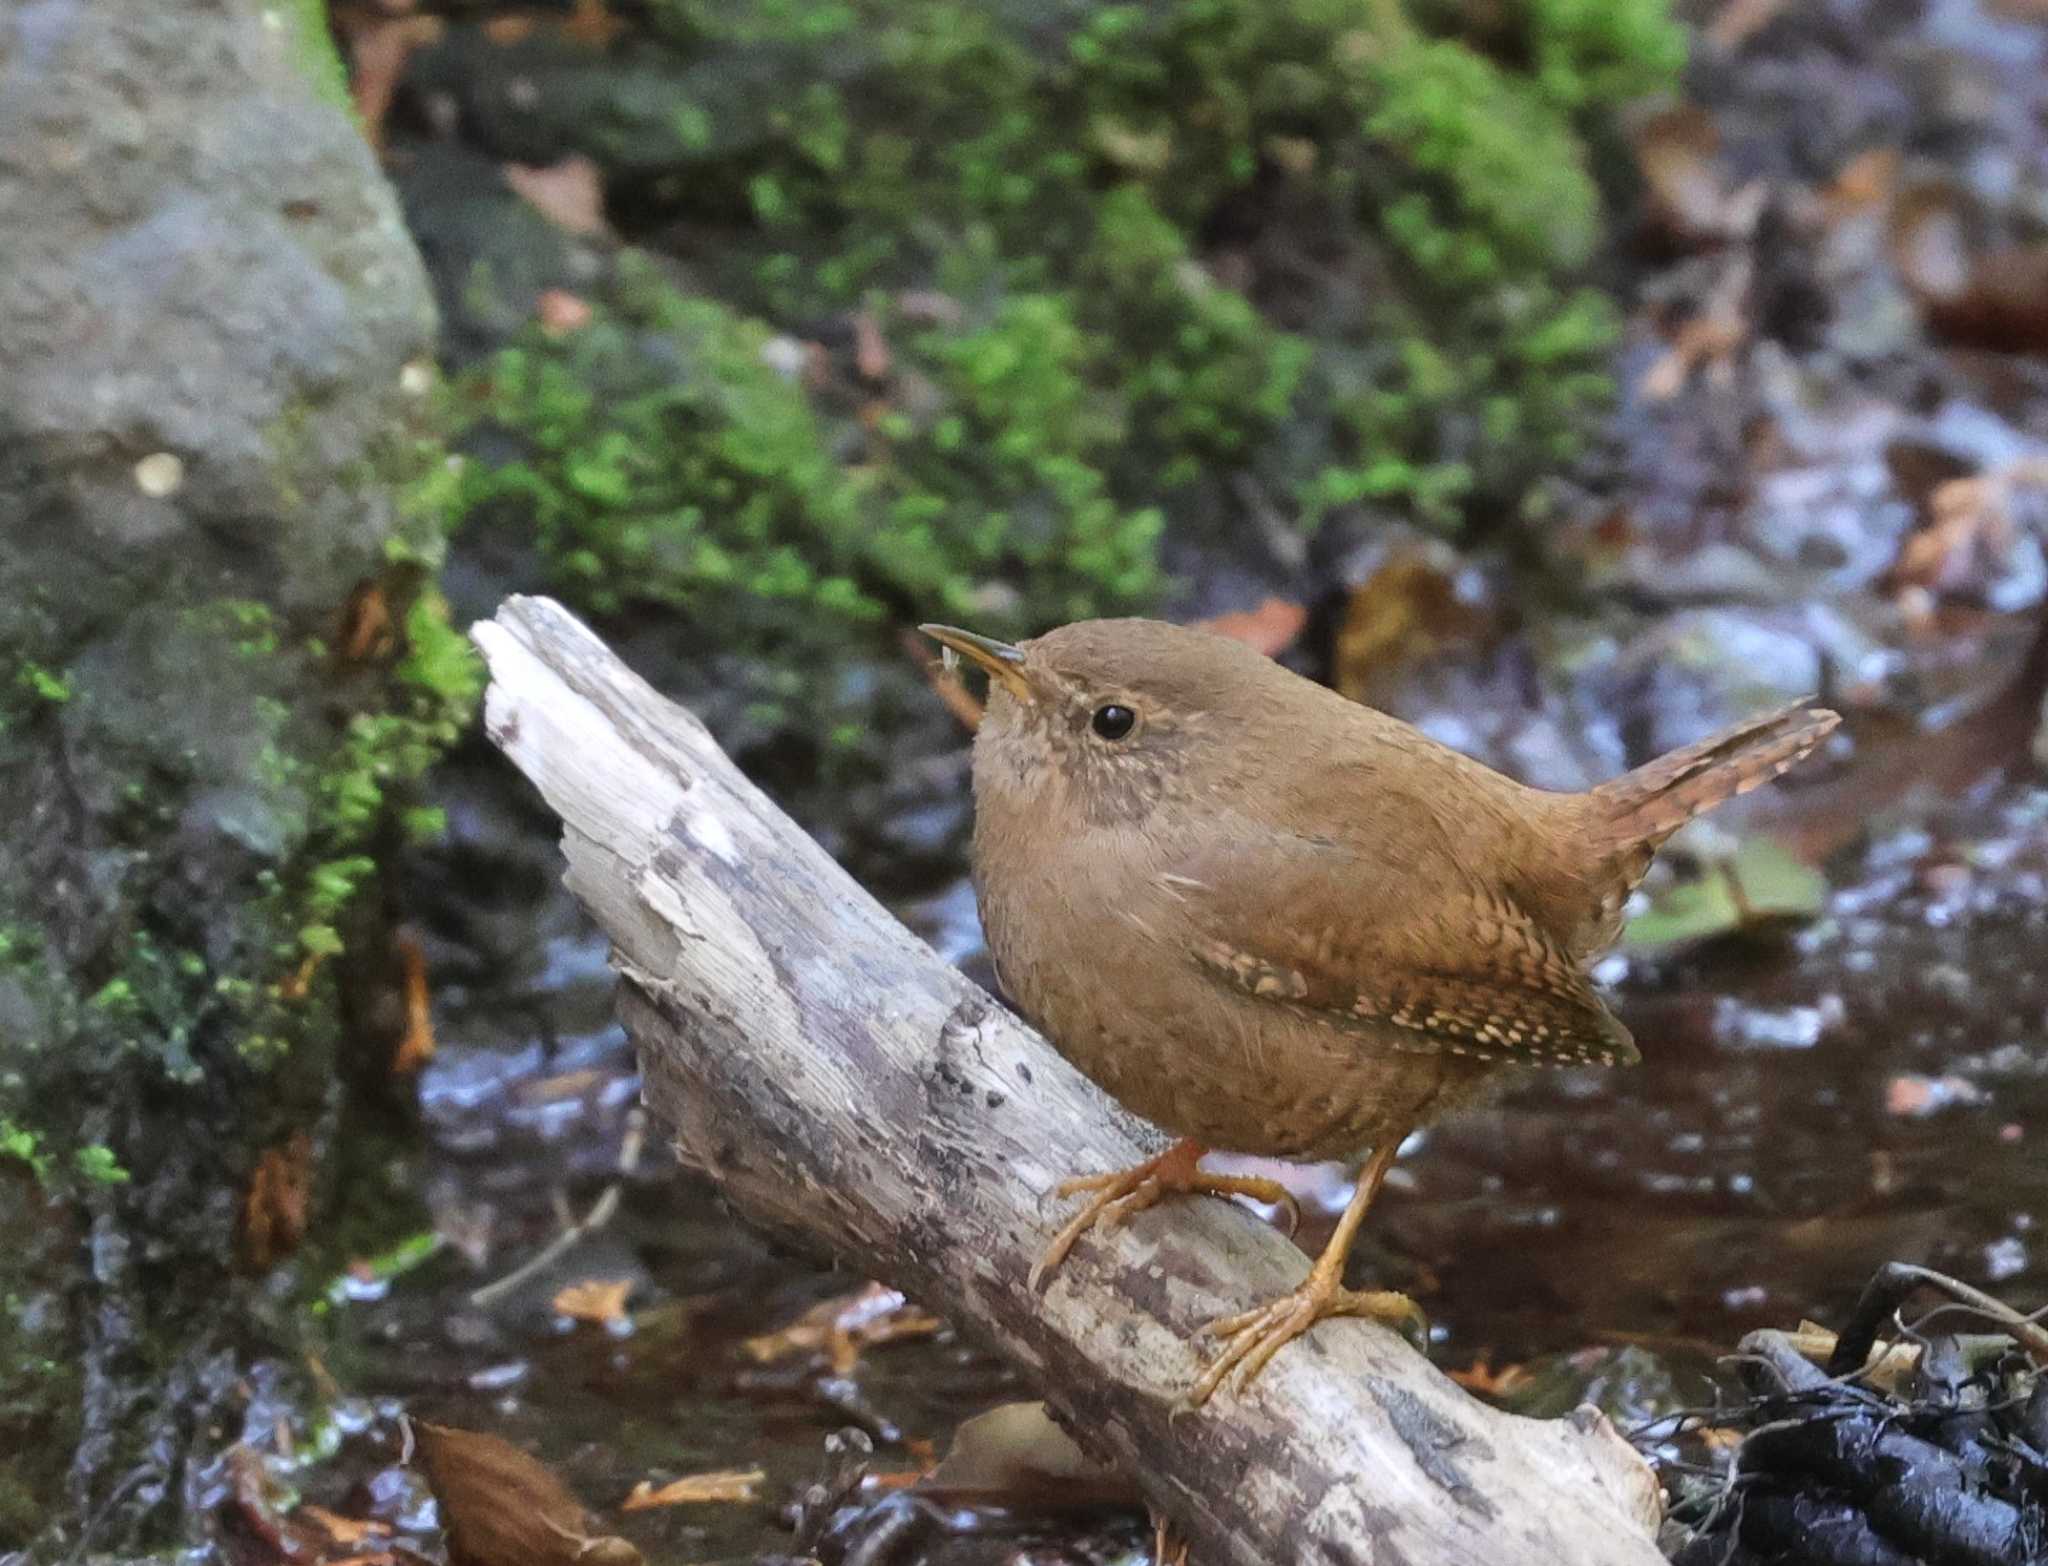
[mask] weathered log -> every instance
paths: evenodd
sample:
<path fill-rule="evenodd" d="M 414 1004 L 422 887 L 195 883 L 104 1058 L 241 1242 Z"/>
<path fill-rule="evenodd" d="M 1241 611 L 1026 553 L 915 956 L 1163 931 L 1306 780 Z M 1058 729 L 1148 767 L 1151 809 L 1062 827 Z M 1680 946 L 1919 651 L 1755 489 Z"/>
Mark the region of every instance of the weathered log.
<path fill-rule="evenodd" d="M 1222 1201 L 1174 1200 L 1082 1245 L 1037 1296 L 1025 1275 L 1054 1226 L 1049 1191 L 1066 1174 L 1122 1166 L 1141 1154 L 1143 1135 L 1044 1041 L 902 927 L 739 773 L 699 722 L 655 693 L 557 604 L 523 597 L 473 632 L 490 665 L 487 732 L 563 819 L 568 882 L 614 943 L 624 1020 L 639 1048 L 650 1106 L 743 1215 L 799 1235 L 947 1314 L 1025 1369 L 1085 1448 L 1130 1472 L 1207 1566 L 1409 1562 L 1424 1566 L 1652 1566 L 1658 1487 L 1640 1458 L 1594 1409 L 1552 1422 L 1510 1416 L 1476 1403 L 1391 1332 L 1361 1321 L 1328 1322 L 1282 1352 L 1253 1389 L 1191 1412 L 1179 1405 L 1202 1365 L 1194 1327 L 1298 1283 L 1307 1260 L 1278 1233 Z"/>

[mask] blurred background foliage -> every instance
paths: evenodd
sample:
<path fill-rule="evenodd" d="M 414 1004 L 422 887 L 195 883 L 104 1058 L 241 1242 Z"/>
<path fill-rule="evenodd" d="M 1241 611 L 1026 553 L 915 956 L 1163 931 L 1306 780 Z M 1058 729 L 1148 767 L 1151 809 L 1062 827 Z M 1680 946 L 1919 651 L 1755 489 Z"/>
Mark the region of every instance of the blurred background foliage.
<path fill-rule="evenodd" d="M 458 26 L 412 65 L 416 90 L 459 104 L 466 134 L 502 157 L 548 164 L 579 153 L 603 169 L 609 218 L 630 241 L 574 329 L 537 323 L 470 368 L 461 387 L 477 426 L 454 513 L 532 532 L 557 589 L 588 610 L 673 609 L 745 688 L 740 737 L 798 734 L 826 776 L 871 772 L 877 713 L 859 655 L 894 654 L 892 626 L 937 616 L 1012 635 L 1081 616 L 1156 608 L 1173 586 L 1163 547 L 1224 549 L 1263 526 L 1306 529 L 1349 509 L 1457 532 L 1532 514 L 1537 477 L 1569 459 L 1603 397 L 1617 313 L 1585 277 L 1599 237 L 1614 106 L 1670 82 L 1684 46 L 1661 1 L 1520 0 L 1481 9 L 1360 0 L 1099 5 L 970 0 L 903 8 L 873 0 L 659 0 L 639 34 L 601 50 L 558 29 L 512 38 Z M 449 305 L 457 324 L 488 320 L 520 260 L 483 253 Z"/>

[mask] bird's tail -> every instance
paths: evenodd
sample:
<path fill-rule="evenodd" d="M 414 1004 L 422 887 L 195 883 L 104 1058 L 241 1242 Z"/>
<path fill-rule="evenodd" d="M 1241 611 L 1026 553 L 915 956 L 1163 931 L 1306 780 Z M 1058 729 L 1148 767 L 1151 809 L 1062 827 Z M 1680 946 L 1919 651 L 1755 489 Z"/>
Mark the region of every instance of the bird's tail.
<path fill-rule="evenodd" d="M 1770 713 L 1735 724 L 1691 745 L 1675 750 L 1592 790 L 1597 832 L 1614 850 L 1656 846 L 1697 815 L 1781 775 L 1813 750 L 1841 721 L 1834 711 L 1795 702 Z"/>

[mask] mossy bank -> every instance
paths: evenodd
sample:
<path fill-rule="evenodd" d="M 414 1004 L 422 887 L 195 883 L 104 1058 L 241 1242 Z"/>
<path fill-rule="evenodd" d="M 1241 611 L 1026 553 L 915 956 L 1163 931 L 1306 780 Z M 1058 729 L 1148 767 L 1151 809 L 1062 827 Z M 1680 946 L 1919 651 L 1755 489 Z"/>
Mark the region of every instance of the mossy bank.
<path fill-rule="evenodd" d="M 599 284 L 560 277 L 597 308 L 594 320 L 537 326 L 473 372 L 486 432 L 464 508 L 536 532 L 560 589 L 599 612 L 657 604 L 707 645 L 744 654 L 752 723 L 803 733 L 841 778 L 880 765 L 870 677 L 818 677 L 861 660 L 887 665 L 895 626 L 939 615 L 1004 633 L 1159 603 L 1171 593 L 1175 550 L 1253 553 L 1261 530 L 1311 530 L 1333 516 L 1398 518 L 1445 530 L 1535 515 L 1534 481 L 1570 456 L 1602 405 L 1616 314 L 1587 278 L 1604 230 L 1599 172 L 1617 104 L 1668 84 L 1683 47 L 1659 0 L 1517 0 L 1485 11 L 1385 0 L 884 5 L 871 0 L 656 0 L 636 25 L 600 43 L 566 30 L 455 28 L 413 71 L 421 98 L 454 109 L 462 138 L 492 156 L 543 164 L 575 152 L 596 161 L 614 223 L 642 247 Z M 504 320 L 506 285 L 537 295 L 547 269 L 489 252 L 441 282 L 452 316 Z"/>
<path fill-rule="evenodd" d="M 264 6 L 181 3 L 79 10 L 17 61 L 1 116 L 0 202 L 15 216 L 0 241 L 0 576 L 0 789 L 11 802 L 0 860 L 0 1258 L 0 1549 L 125 1551 L 180 1539 L 204 1467 L 236 1433 L 238 1381 L 254 1354 L 292 1344 L 295 1243 L 320 1229 L 337 1147 L 362 1134 L 348 1095 L 385 1063 L 350 1050 L 370 987 L 338 979 L 350 958 L 367 974 L 382 949 L 367 888 L 400 791 L 460 728 L 476 698 L 476 672 L 433 587 L 447 470 L 437 428 L 431 298 L 394 204 L 349 113 L 306 76 L 307 37 Z"/>

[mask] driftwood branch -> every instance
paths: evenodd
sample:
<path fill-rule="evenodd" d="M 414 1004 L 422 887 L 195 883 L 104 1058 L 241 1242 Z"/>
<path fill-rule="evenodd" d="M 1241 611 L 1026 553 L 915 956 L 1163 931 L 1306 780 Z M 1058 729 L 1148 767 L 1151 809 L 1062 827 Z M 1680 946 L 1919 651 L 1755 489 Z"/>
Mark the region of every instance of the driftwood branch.
<path fill-rule="evenodd" d="M 1025 1274 L 1055 1225 L 1049 1190 L 1067 1174 L 1122 1166 L 1143 1153 L 1139 1132 L 1032 1031 L 913 937 L 737 771 L 698 721 L 654 692 L 557 604 L 516 598 L 474 633 L 490 665 L 487 731 L 563 820 L 568 883 L 614 943 L 623 1017 L 641 1052 L 648 1100 L 689 1162 L 706 1170 L 743 1215 L 810 1240 L 952 1317 L 1025 1369 L 1081 1444 L 1132 1475 L 1208 1566 L 1399 1563 L 1439 1566 L 1653 1566 L 1657 1487 L 1641 1460 L 1595 1410 L 1552 1422 L 1511 1417 L 1475 1402 L 1389 1331 L 1360 1321 L 1327 1322 L 1281 1353 L 1254 1388 L 1189 1413 L 1178 1405 L 1202 1366 L 1188 1333 L 1207 1319 L 1292 1287 L 1307 1269 L 1297 1248 L 1246 1213 L 1211 1199 L 1168 1202 L 1081 1246 L 1037 1296 Z"/>

